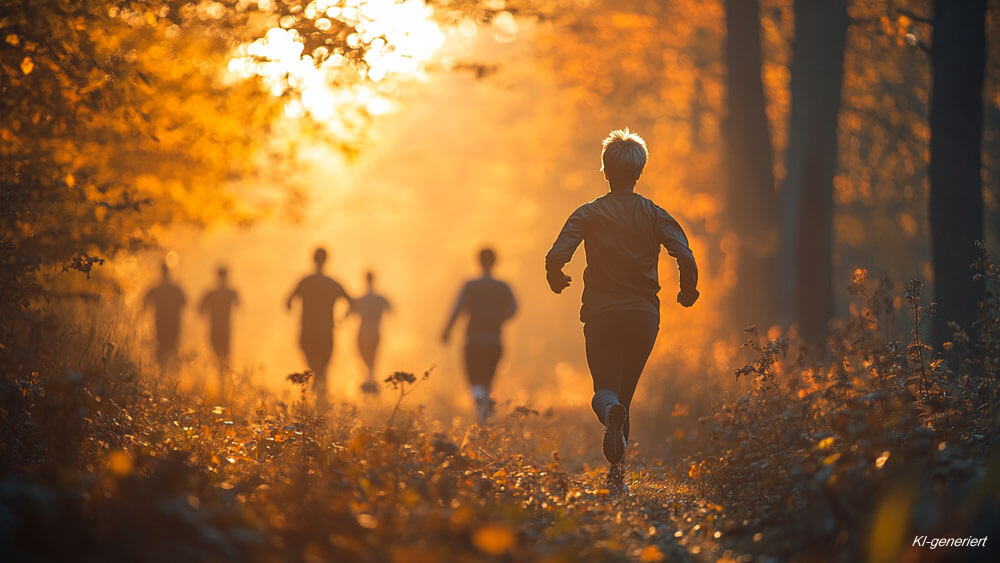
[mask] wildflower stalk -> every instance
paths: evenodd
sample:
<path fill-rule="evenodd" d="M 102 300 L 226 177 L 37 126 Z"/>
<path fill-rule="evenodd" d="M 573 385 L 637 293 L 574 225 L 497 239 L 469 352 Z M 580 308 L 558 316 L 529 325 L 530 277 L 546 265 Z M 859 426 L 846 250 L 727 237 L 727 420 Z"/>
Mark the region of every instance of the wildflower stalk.
<path fill-rule="evenodd" d="M 911 307 L 913 314 L 912 340 L 911 347 L 914 351 L 914 355 L 917 357 L 920 368 L 920 391 L 922 395 L 926 396 L 926 367 L 923 352 L 924 345 L 921 340 L 919 332 L 921 321 L 921 299 L 922 281 L 914 279 L 907 284 L 906 291 L 906 301 Z"/>
<path fill-rule="evenodd" d="M 308 383 L 314 378 L 315 374 L 312 370 L 305 370 L 307 371 L 289 374 L 286 378 L 291 383 L 299 388 L 300 394 L 301 407 L 304 411 L 306 404 Z"/>
<path fill-rule="evenodd" d="M 419 384 L 429 378 L 430 373 L 433 369 L 433 366 L 424 372 L 421 378 L 418 379 L 414 374 L 407 372 L 395 372 L 385 379 L 385 383 L 389 384 L 395 389 L 399 391 L 399 395 L 392 411 L 386 425 L 386 431 L 388 431 L 393 427 L 393 423 L 398 412 L 405 397 L 412 393 Z"/>

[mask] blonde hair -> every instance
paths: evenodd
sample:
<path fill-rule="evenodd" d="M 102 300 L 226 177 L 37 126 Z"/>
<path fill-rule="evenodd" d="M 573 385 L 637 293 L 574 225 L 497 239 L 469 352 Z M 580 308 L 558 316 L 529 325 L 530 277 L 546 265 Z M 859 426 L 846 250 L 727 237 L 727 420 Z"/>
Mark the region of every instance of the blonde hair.
<path fill-rule="evenodd" d="M 621 182 L 633 184 L 637 181 L 647 161 L 648 153 L 645 141 L 637 134 L 627 128 L 611 131 L 602 144 L 602 166 L 601 170 L 606 172 L 610 180 L 616 183 Z"/>

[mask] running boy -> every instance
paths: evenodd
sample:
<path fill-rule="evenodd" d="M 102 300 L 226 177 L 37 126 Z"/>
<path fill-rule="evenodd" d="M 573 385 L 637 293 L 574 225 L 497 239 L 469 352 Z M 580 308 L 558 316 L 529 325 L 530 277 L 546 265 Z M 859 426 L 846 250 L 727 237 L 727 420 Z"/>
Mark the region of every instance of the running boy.
<path fill-rule="evenodd" d="M 654 344 L 659 324 L 659 288 L 657 264 L 661 244 L 677 260 L 680 272 L 680 290 L 676 301 L 688 308 L 698 299 L 696 263 L 686 237 L 680 226 L 665 210 L 633 191 L 648 158 L 645 140 L 626 129 L 613 131 L 603 142 L 602 169 L 610 187 L 610 192 L 580 207 L 572 213 L 546 257 L 547 282 L 557 295 L 570 285 L 571 278 L 561 270 L 570 261 L 579 243 L 584 242 L 587 263 L 580 317 L 584 325 L 587 359 L 594 383 L 593 409 L 605 428 L 603 449 L 606 459 L 616 467 L 623 459 L 629 434 L 629 407 L 639 378 Z"/>

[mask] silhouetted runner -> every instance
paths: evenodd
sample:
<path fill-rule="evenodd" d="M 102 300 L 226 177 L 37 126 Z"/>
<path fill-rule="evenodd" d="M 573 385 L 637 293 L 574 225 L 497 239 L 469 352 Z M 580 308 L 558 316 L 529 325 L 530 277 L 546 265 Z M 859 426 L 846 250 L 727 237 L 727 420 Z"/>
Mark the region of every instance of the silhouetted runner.
<path fill-rule="evenodd" d="M 227 284 L 228 272 L 224 266 L 217 269 L 217 287 L 205 293 L 199 305 L 199 313 L 208 316 L 210 333 L 210 344 L 218 362 L 220 381 L 220 385 L 224 385 L 225 375 L 229 368 L 231 349 L 231 320 L 233 308 L 239 305 L 238 293 L 231 288 Z"/>
<path fill-rule="evenodd" d="M 186 303 L 186 298 L 181 288 L 170 279 L 170 270 L 165 262 L 161 267 L 162 277 L 161 282 L 149 290 L 144 298 L 144 308 L 148 310 L 150 306 L 154 307 L 156 340 L 157 345 L 156 358 L 162 372 L 175 366 L 178 356 L 178 351 L 182 309 Z"/>
<path fill-rule="evenodd" d="M 606 428 L 603 446 L 605 456 L 619 472 L 629 433 L 628 410 L 639 378 L 654 344 L 659 324 L 659 288 L 657 265 L 661 245 L 677 260 L 680 272 L 680 291 L 676 301 L 688 308 L 698 299 L 696 263 L 683 230 L 667 212 L 633 190 L 647 160 L 646 144 L 641 137 L 627 130 L 613 130 L 603 142 L 602 169 L 610 187 L 609 193 L 581 206 L 572 213 L 545 259 L 548 284 L 555 293 L 561 293 L 572 280 L 561 269 L 572 257 L 579 244 L 584 243 L 587 263 L 580 316 L 584 326 L 587 358 L 594 384 L 593 409 Z"/>
<path fill-rule="evenodd" d="M 476 404 L 477 417 L 484 423 L 492 407 L 490 392 L 497 365 L 502 354 L 501 331 L 502 324 L 515 314 L 517 307 L 513 293 L 507 284 L 492 277 L 492 269 L 497 259 L 493 249 L 486 248 L 479 253 L 483 276 L 466 282 L 459 294 L 451 315 L 442 334 L 442 342 L 447 343 L 453 326 L 460 314 L 468 313 L 464 354 L 466 372 Z"/>
<path fill-rule="evenodd" d="M 348 314 L 356 314 L 361 318 L 357 338 L 358 350 L 368 370 L 366 381 L 361 386 L 362 392 L 374 394 L 378 392 L 378 384 L 375 377 L 375 367 L 380 339 L 380 324 L 384 313 L 391 310 L 391 305 L 385 297 L 375 292 L 374 287 L 374 273 L 369 270 L 366 275 L 367 292 L 362 296 L 353 300 Z"/>
<path fill-rule="evenodd" d="M 327 258 L 327 252 L 322 248 L 316 248 L 313 259 L 316 269 L 315 273 L 301 280 L 286 302 L 287 309 L 291 310 L 293 301 L 297 296 L 301 301 L 301 313 L 300 346 L 303 351 L 310 369 L 315 373 L 314 388 L 318 401 L 323 402 L 326 398 L 327 369 L 333 352 L 334 320 L 334 307 L 339 299 L 351 300 L 341 285 L 323 274 L 323 268 Z"/>

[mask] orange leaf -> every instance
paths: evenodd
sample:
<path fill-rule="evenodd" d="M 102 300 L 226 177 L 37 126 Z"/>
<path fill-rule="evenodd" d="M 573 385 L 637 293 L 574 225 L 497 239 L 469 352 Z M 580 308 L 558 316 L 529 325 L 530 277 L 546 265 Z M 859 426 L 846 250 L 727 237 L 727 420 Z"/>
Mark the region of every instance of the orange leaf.
<path fill-rule="evenodd" d="M 505 526 L 494 524 L 489 524 L 476 531 L 472 538 L 473 544 L 481 551 L 489 555 L 497 556 L 505 554 L 513 548 L 517 541 L 516 534 Z"/>
<path fill-rule="evenodd" d="M 689 477 L 693 479 L 698 479 L 702 473 L 702 468 L 701 464 L 691 464 L 689 470 Z"/>
<path fill-rule="evenodd" d="M 124 476 L 130 474 L 133 468 L 133 461 L 129 454 L 121 450 L 114 450 L 109 453 L 107 458 L 109 470 L 116 476 Z"/>
<path fill-rule="evenodd" d="M 639 561 L 646 563 L 655 563 L 664 560 L 665 556 L 656 545 L 650 545 L 641 551 L 639 558 Z"/>

